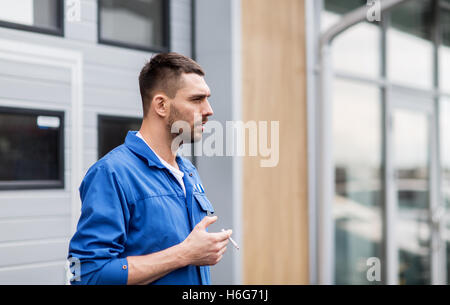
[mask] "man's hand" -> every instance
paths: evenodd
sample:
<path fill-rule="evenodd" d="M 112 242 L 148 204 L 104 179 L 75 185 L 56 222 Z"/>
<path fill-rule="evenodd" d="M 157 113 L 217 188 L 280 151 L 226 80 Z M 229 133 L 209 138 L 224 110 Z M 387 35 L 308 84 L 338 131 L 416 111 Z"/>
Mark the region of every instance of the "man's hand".
<path fill-rule="evenodd" d="M 223 255 L 227 248 L 226 246 L 229 242 L 228 238 L 232 235 L 232 230 L 228 230 L 224 232 L 214 233 L 207 233 L 206 228 L 217 220 L 217 216 L 211 217 L 206 216 L 197 224 L 187 238 L 180 244 L 184 250 L 186 259 L 189 265 L 195 265 L 199 266 L 206 265 L 215 265 L 221 260 Z"/>
<path fill-rule="evenodd" d="M 205 217 L 196 226 L 186 239 L 181 243 L 167 249 L 157 252 L 140 256 L 131 256 L 127 257 L 128 265 L 128 284 L 148 284 L 166 275 L 174 270 L 190 265 L 215 265 L 221 260 L 232 232 L 231 230 L 218 233 L 207 233 L 206 228 L 217 220 L 217 216 L 213 217 Z"/>

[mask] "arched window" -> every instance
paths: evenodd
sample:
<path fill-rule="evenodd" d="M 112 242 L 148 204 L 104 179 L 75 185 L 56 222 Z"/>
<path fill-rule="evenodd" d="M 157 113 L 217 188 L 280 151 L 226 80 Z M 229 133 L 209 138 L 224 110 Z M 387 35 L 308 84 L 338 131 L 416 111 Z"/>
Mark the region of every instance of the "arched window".
<path fill-rule="evenodd" d="M 333 77 L 331 86 L 332 130 L 334 173 L 334 200 L 332 204 L 334 255 L 334 283 L 339 284 L 420 284 L 445 283 L 446 271 L 450 265 L 450 234 L 446 233 L 447 224 L 440 211 L 445 207 L 450 215 L 450 53 L 450 6 L 448 1 L 410 0 L 381 15 L 380 22 L 363 21 L 342 32 L 331 43 L 331 53 Z M 324 0 L 321 21 L 323 31 L 339 21 L 347 13 L 359 7 L 366 6 L 367 1 L 346 1 Z M 368 277 L 369 262 L 372 257 L 379 258 L 381 265 L 381 282 Z M 441 256 L 447 256 L 447 264 L 442 261 Z"/>

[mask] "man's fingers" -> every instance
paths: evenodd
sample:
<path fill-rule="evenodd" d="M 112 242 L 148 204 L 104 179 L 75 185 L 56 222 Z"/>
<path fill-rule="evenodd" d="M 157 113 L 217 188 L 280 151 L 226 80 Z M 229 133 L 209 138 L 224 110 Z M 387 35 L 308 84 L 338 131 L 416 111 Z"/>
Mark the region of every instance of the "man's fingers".
<path fill-rule="evenodd" d="M 221 256 L 224 255 L 224 254 L 227 249 L 226 245 L 225 247 L 220 250 L 218 254 Z"/>
<path fill-rule="evenodd" d="M 226 247 L 229 242 L 229 240 L 227 239 L 218 243 L 218 248 L 220 249 L 224 249 L 222 248 Z"/>
<path fill-rule="evenodd" d="M 199 228 L 205 230 L 208 226 L 217 221 L 218 216 L 208 217 L 210 216 L 205 216 L 197 225 Z"/>
<path fill-rule="evenodd" d="M 220 242 L 221 241 L 227 240 L 231 235 L 232 234 L 232 230 L 227 230 L 223 232 L 212 233 L 208 233 L 216 238 L 216 240 Z"/>

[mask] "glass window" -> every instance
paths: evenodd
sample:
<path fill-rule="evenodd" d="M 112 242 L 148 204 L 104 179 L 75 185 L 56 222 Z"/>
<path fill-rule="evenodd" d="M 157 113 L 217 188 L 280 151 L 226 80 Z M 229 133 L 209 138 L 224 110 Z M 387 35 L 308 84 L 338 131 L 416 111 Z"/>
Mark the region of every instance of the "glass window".
<path fill-rule="evenodd" d="M 381 50 L 380 45 L 381 33 L 380 29 L 377 25 L 366 22 L 362 22 L 354 26 L 342 33 L 334 39 L 332 47 L 333 61 L 333 66 L 336 71 L 350 72 L 350 73 L 368 77 L 376 78 L 380 76 L 381 72 L 381 62 L 380 58 Z"/>
<path fill-rule="evenodd" d="M 62 35 L 63 5 L 63 1 L 53 0 L 2 0 L 0 3 L 0 25 L 10 27 L 54 34 L 58 34 Z"/>
<path fill-rule="evenodd" d="M 447 282 L 450 283 L 450 98 L 442 98 L 440 104 L 440 122 L 441 126 L 440 130 L 441 134 L 441 165 L 442 197 L 446 210 L 446 223 L 445 227 L 444 236 L 446 242 L 447 260 Z"/>
<path fill-rule="evenodd" d="M 124 143 L 125 138 L 129 130 L 133 130 L 135 131 L 140 129 L 141 124 L 142 120 L 137 118 L 132 118 L 100 115 L 98 118 L 98 155 L 99 159 L 101 158 L 114 148 Z"/>
<path fill-rule="evenodd" d="M 392 125 L 393 133 L 393 147 L 394 151 L 393 158 L 397 203 L 397 209 L 395 222 L 396 238 L 398 245 L 399 268 L 398 273 L 400 284 L 430 284 L 431 277 L 430 273 L 431 261 L 431 236 L 429 220 L 429 182 L 430 176 L 429 172 L 430 160 L 429 119 L 428 114 L 412 110 L 399 108 L 393 111 Z"/>
<path fill-rule="evenodd" d="M 440 63 L 439 66 L 439 75 L 440 77 L 439 82 L 441 90 L 446 91 L 444 92 L 450 93 L 450 10 L 441 9 L 440 24 L 441 29 L 442 33 L 442 43 L 439 48 Z"/>
<path fill-rule="evenodd" d="M 381 210 L 383 199 L 381 170 L 382 166 L 382 139 L 381 98 L 380 91 L 377 87 L 345 81 L 337 80 L 334 82 L 333 103 L 333 126 L 335 177 L 335 200 L 333 210 L 335 225 L 335 280 L 336 284 L 368 284 L 380 282 L 369 282 L 367 278 L 367 260 L 372 257 L 376 257 L 382 260 L 382 219 Z"/>
<path fill-rule="evenodd" d="M 368 5 L 366 0 L 348 0 L 344 1 L 340 0 L 324 0 L 324 9 L 321 16 L 321 27 L 322 31 L 327 30 L 331 26 L 337 22 L 338 22 L 341 16 L 354 10 L 360 7 Z"/>
<path fill-rule="evenodd" d="M 381 71 L 381 51 L 380 46 L 381 36 L 381 32 L 377 22 L 370 23 L 368 22 L 361 22 L 338 35 L 333 41 L 333 66 L 337 71 L 348 72 L 362 76 L 370 77 L 374 78 L 379 76 Z M 367 2 L 359 0 L 342 1 L 332 0 L 323 1 L 325 10 L 322 12 L 321 21 L 323 31 L 334 25 L 340 19 L 342 15 L 358 8 L 367 6 Z"/>
<path fill-rule="evenodd" d="M 412 0 L 392 10 L 391 15 L 391 25 L 387 32 L 387 71 L 389 80 L 405 85 L 414 86 L 429 89 L 433 87 L 433 45 L 431 41 L 433 22 L 432 6 L 430 0 Z"/>
<path fill-rule="evenodd" d="M 99 38 L 100 42 L 115 45 L 149 50 L 162 51 L 168 49 L 168 1 L 160 0 L 129 0 L 125 1 L 119 0 L 99 0 Z"/>
<path fill-rule="evenodd" d="M 0 108 L 0 189 L 54 188 L 64 188 L 64 145 L 63 141 L 64 115 L 62 112 L 57 112 L 30 110 L 26 110 L 7 108 Z"/>

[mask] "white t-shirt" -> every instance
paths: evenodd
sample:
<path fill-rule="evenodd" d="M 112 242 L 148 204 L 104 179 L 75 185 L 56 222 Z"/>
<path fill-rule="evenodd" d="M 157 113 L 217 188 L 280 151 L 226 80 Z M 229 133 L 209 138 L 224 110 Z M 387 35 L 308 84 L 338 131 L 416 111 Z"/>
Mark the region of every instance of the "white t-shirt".
<path fill-rule="evenodd" d="M 136 135 L 138 137 L 144 141 L 147 145 L 155 154 L 161 162 L 174 176 L 180 184 L 181 185 L 185 196 L 186 196 L 186 192 L 185 187 L 183 180 L 184 173 L 178 169 L 174 167 L 164 160 L 155 152 L 153 150 L 148 144 L 145 140 L 140 132 L 138 131 Z"/>

